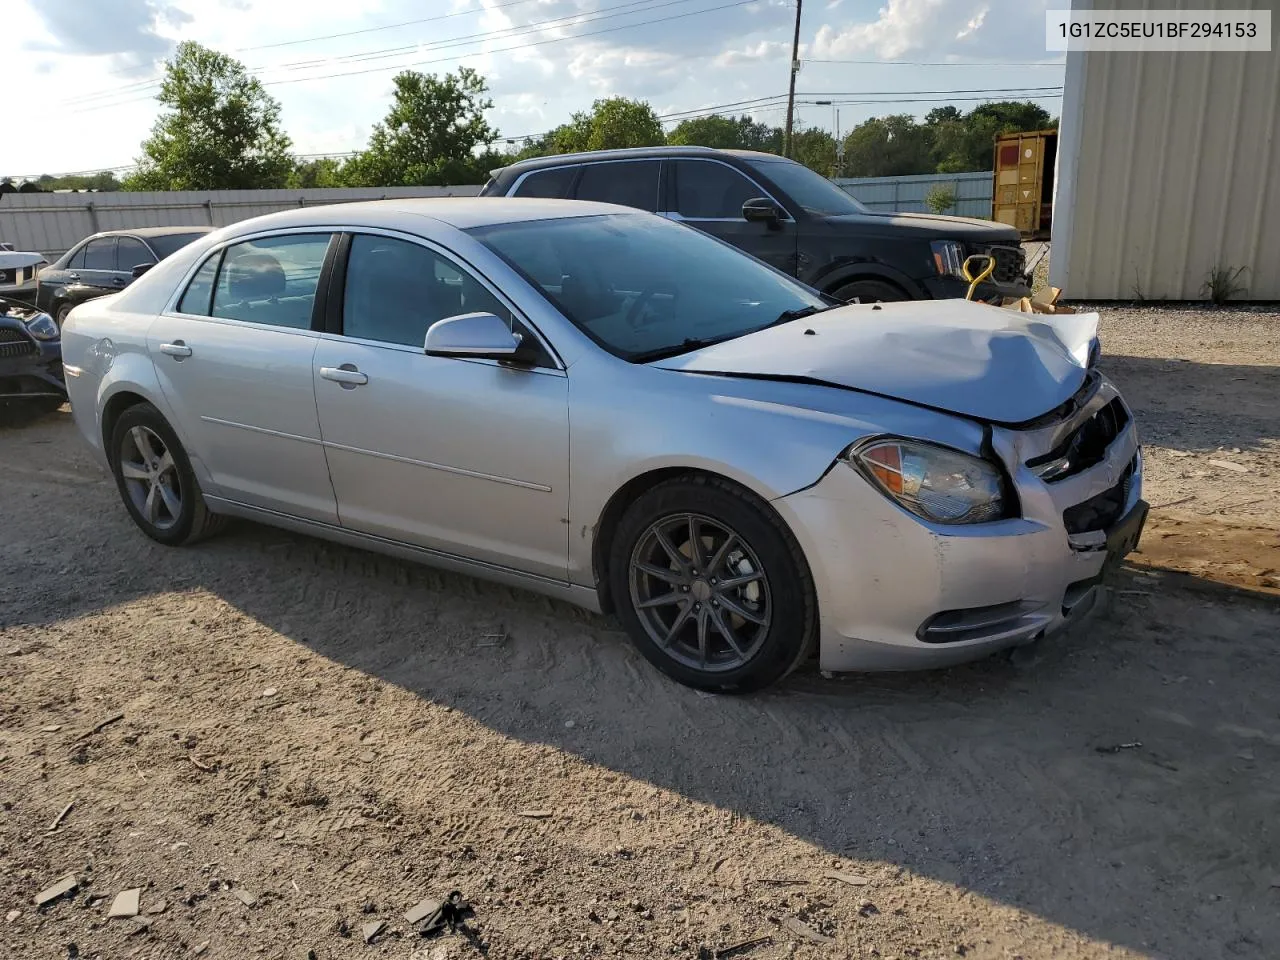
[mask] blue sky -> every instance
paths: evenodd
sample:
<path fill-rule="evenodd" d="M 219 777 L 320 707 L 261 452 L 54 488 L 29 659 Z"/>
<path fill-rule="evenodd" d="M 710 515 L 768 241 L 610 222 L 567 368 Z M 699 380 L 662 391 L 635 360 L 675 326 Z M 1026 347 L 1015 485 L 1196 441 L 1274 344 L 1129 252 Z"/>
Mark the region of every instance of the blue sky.
<path fill-rule="evenodd" d="M 132 162 L 156 115 L 153 82 L 176 42 L 191 39 L 234 55 L 255 71 L 282 105 L 284 125 L 300 154 L 359 149 L 388 106 L 393 73 L 407 66 L 435 73 L 470 65 L 489 78 L 495 105 L 489 117 L 505 137 L 542 133 L 601 96 L 622 95 L 649 100 L 660 115 L 785 94 L 794 0 L 416 0 L 305 0 L 7 0 L 7 80 L 28 76 L 39 93 L 28 136 L 10 135 L 0 153 L 0 175 L 54 173 L 124 166 Z M 1065 68 L 1044 50 L 1044 10 L 1067 0 L 805 0 L 801 37 L 803 65 L 797 85 L 802 100 L 890 101 L 896 97 L 920 102 L 844 103 L 839 108 L 842 129 L 877 114 L 926 111 L 944 101 L 971 108 L 989 89 L 1061 86 Z M 802 125 L 832 127 L 834 107 L 802 104 L 798 116 Z M 774 105 L 749 110 L 759 120 L 781 124 L 784 110 Z M 1062 101 L 1049 96 L 1039 101 L 1056 116 Z"/>

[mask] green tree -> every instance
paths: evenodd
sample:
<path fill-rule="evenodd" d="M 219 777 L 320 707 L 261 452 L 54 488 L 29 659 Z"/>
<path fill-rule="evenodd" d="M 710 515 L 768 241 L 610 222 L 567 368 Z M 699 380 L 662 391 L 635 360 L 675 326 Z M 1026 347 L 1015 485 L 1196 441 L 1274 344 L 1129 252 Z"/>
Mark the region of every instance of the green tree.
<path fill-rule="evenodd" d="M 293 166 L 289 139 L 280 128 L 280 106 L 239 61 L 189 40 L 179 45 L 173 58 L 167 62 L 158 100 L 165 110 L 157 120 L 148 139 L 143 143 L 137 171 L 124 182 L 125 189 L 161 190 L 237 189 L 283 187 Z"/>
<path fill-rule="evenodd" d="M 469 67 L 459 67 L 456 73 L 439 76 L 406 70 L 394 78 L 395 91 L 392 106 L 384 121 L 374 126 L 367 148 L 342 166 L 342 177 L 350 186 L 443 185 L 477 182 L 482 172 L 475 153 L 499 137 L 483 114 L 492 107 L 485 78 Z"/>
<path fill-rule="evenodd" d="M 782 129 L 753 121 L 751 117 L 746 115 L 739 117 L 713 115 L 685 120 L 679 122 L 666 139 L 668 143 L 678 145 L 696 145 L 724 149 L 744 149 L 780 153 L 782 144 Z"/>
<path fill-rule="evenodd" d="M 879 118 L 872 118 L 855 127 L 845 139 L 844 171 L 848 177 L 902 176 L 929 173 L 934 169 L 932 151 L 935 133 L 930 126 L 917 124 L 911 115 L 902 114 Z"/>
<path fill-rule="evenodd" d="M 299 161 L 289 173 L 286 186 L 291 189 L 325 188 L 340 187 L 347 185 L 342 173 L 342 163 L 334 158 L 319 158 L 308 161 Z"/>
<path fill-rule="evenodd" d="M 591 116 L 591 130 L 587 142 L 587 150 L 599 150 L 663 145 L 666 141 L 661 124 L 651 106 L 646 102 L 619 97 L 594 101 Z"/>
<path fill-rule="evenodd" d="M 836 164 L 836 146 L 834 137 L 828 131 L 817 128 L 811 128 L 794 132 L 792 140 L 792 159 L 827 177 L 834 176 Z"/>
<path fill-rule="evenodd" d="M 1004 101 L 981 104 L 969 113 L 948 117 L 935 125 L 933 156 L 938 172 L 984 171 L 993 169 L 994 141 L 997 134 L 1055 128 L 1056 123 L 1045 109 L 1032 102 Z"/>

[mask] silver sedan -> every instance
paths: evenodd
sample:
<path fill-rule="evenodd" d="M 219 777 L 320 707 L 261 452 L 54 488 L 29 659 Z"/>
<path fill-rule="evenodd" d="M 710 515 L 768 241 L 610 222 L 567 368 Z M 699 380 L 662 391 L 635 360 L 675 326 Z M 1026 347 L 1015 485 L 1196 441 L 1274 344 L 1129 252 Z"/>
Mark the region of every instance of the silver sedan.
<path fill-rule="evenodd" d="M 619 617 L 643 655 L 675 679 L 704 689 L 744 691 L 775 682 L 816 650 L 823 670 L 903 669 L 959 662 L 1047 636 L 1093 607 L 1107 565 L 1134 547 L 1144 520 L 1139 447 L 1131 414 L 1114 387 L 1094 369 L 1096 315 L 1043 318 L 961 301 L 840 305 L 709 236 L 655 216 L 605 205 L 532 199 L 389 201 L 305 209 L 249 220 L 208 235 L 169 257 L 120 294 L 76 307 L 62 333 L 67 380 L 78 430 L 114 476 L 126 510 L 145 534 L 169 546 L 191 543 L 218 530 L 227 517 L 246 518 L 518 585 Z"/>

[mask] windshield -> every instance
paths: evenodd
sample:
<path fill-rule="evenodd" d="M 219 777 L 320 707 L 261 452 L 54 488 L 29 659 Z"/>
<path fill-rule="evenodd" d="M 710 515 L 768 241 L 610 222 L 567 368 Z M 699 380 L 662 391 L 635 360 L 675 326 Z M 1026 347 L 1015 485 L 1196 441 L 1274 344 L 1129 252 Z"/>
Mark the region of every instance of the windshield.
<path fill-rule="evenodd" d="M 776 184 L 797 204 L 810 214 L 820 216 L 848 214 L 867 214 L 869 210 L 836 184 L 803 165 L 792 161 L 781 160 L 749 160 L 749 164 Z"/>
<path fill-rule="evenodd" d="M 195 240 L 206 235 L 201 232 L 174 234 L 152 236 L 146 239 L 160 259 L 164 259 Z"/>
<path fill-rule="evenodd" d="M 700 346 L 738 337 L 784 319 L 786 313 L 827 307 L 819 295 L 757 261 L 691 227 L 649 215 L 621 214 L 493 225 L 473 229 L 469 232 L 538 287 L 559 311 L 611 353 L 636 363 L 693 350 Z"/>

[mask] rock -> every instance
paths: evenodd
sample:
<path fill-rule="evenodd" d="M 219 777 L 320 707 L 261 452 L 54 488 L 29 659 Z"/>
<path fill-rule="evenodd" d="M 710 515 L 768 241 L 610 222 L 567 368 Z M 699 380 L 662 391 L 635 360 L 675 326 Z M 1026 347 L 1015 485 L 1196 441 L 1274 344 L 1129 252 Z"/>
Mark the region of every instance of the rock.
<path fill-rule="evenodd" d="M 536 819 L 543 819 L 550 818 L 553 814 L 551 810 L 545 809 L 530 809 L 518 811 L 517 815 L 522 817 Z"/>
<path fill-rule="evenodd" d="M 167 909 L 168 903 L 164 900 L 160 900 L 148 909 L 148 913 L 155 915 L 164 913 Z"/>
<path fill-rule="evenodd" d="M 37 907 L 42 907 L 76 890 L 78 886 L 78 878 L 74 875 L 67 875 L 52 885 L 36 895 L 34 902 Z"/>
<path fill-rule="evenodd" d="M 268 687 L 263 690 L 261 696 L 264 698 L 269 698 L 275 696 L 278 692 L 277 688 L 273 687 Z"/>
<path fill-rule="evenodd" d="M 21 915 L 21 911 L 17 909 L 12 909 L 6 915 L 6 923 L 14 923 Z"/>
<path fill-rule="evenodd" d="M 41 732 L 50 733 L 59 732 L 62 728 L 62 726 L 57 724 L 41 727 Z"/>
<path fill-rule="evenodd" d="M 361 929 L 362 937 L 366 944 L 371 944 L 376 937 L 383 931 L 386 926 L 386 922 L 381 920 L 377 920 L 364 924 Z"/>
<path fill-rule="evenodd" d="M 861 916 L 868 917 L 879 913 L 879 911 L 875 904 L 868 900 L 864 900 L 860 906 L 858 911 Z"/>
<path fill-rule="evenodd" d="M 232 890 L 232 894 L 244 904 L 247 908 L 251 908 L 255 906 L 257 902 L 256 896 L 244 889 L 238 887 Z"/>
<path fill-rule="evenodd" d="M 148 932 L 153 921 L 149 918 L 141 916 L 137 916 L 130 919 L 130 928 L 127 934 L 131 935 Z"/>
<path fill-rule="evenodd" d="M 574 720 L 570 719 L 565 721 L 564 725 L 566 729 L 573 729 L 576 725 Z"/>
<path fill-rule="evenodd" d="M 196 946 L 192 951 L 192 956 L 201 956 L 209 949 L 210 943 L 207 941 Z"/>
<path fill-rule="evenodd" d="M 110 907 L 107 915 L 109 919 L 136 917 L 139 912 L 141 888 L 134 888 L 117 894 Z"/>
<path fill-rule="evenodd" d="M 371 751 L 364 751 L 359 756 L 360 761 L 367 764 L 375 762 L 376 758 L 376 754 Z"/>

